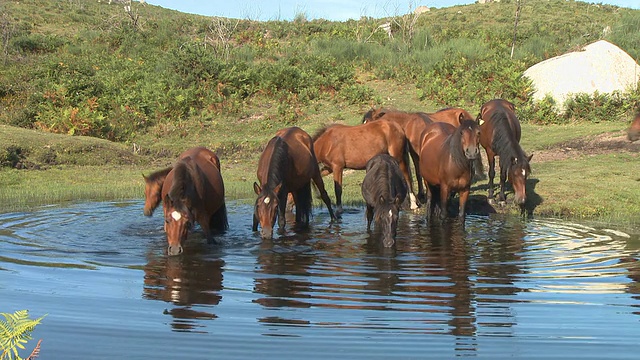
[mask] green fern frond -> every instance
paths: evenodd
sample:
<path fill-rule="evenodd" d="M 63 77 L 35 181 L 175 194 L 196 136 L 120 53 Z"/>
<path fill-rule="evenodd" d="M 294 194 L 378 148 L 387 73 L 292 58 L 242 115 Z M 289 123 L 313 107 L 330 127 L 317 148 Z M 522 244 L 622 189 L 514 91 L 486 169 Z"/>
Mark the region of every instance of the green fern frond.
<path fill-rule="evenodd" d="M 0 360 L 8 360 L 21 359 L 18 355 L 18 349 L 25 349 L 25 345 L 27 341 L 32 339 L 31 333 L 44 317 L 44 316 L 37 319 L 29 319 L 28 310 L 19 310 L 12 314 L 8 313 L 0 313 L 4 320 L 0 319 L 0 351 L 1 353 Z"/>

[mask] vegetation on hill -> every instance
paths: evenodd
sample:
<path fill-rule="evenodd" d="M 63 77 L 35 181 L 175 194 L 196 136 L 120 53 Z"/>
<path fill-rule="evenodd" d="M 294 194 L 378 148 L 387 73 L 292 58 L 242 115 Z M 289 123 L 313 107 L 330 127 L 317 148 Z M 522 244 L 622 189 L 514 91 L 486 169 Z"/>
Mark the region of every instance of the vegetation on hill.
<path fill-rule="evenodd" d="M 318 104 L 370 106 L 384 102 L 384 94 L 367 85 L 370 80 L 385 80 L 414 85 L 421 101 L 411 107 L 423 109 L 457 105 L 475 109 L 490 98 L 505 97 L 520 106 L 522 119 L 559 123 L 583 116 L 587 105 L 560 117 L 543 105 L 530 104 L 531 85 L 520 75 L 531 64 L 604 37 L 617 44 L 637 59 L 639 55 L 640 11 L 573 1 L 523 2 L 517 29 L 517 41 L 513 59 L 509 58 L 513 32 L 515 0 L 436 9 L 418 16 L 397 14 L 384 19 L 364 18 L 342 22 L 319 20 L 307 21 L 302 14 L 293 21 L 254 21 L 192 15 L 134 2 L 127 12 L 122 5 L 92 0 L 49 1 L 27 0 L 4 2 L 0 7 L 1 56 L 0 89 L 1 123 L 58 133 L 92 136 L 127 143 L 146 133 L 157 137 L 184 134 L 194 124 L 213 125 L 213 130 L 228 130 L 222 123 L 229 119 L 247 119 L 243 125 L 249 131 L 263 131 L 294 124 L 311 115 Z M 597 100 L 611 118 L 619 118 L 638 106 L 638 93 Z M 394 35 L 390 37 L 378 26 L 389 21 Z"/>

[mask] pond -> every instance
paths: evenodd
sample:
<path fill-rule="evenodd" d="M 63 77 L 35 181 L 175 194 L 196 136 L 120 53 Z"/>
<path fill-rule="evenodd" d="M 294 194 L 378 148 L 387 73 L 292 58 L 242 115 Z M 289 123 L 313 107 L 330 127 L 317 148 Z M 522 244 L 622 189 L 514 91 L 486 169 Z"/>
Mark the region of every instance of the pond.
<path fill-rule="evenodd" d="M 251 231 L 252 205 L 228 203 L 230 230 L 218 238 L 218 243 L 208 245 L 198 228 L 190 235 L 183 255 L 167 258 L 161 209 L 152 218 L 142 216 L 143 201 L 87 203 L 49 207 L 33 212 L 0 214 L 0 313 L 28 309 L 32 319 L 46 314 L 27 346 L 29 350 L 42 338 L 41 359 L 127 358 L 132 359 L 276 359 L 285 358 L 328 359 L 451 358 L 461 356 L 485 358 L 588 358 L 635 359 L 640 349 L 640 236 L 608 228 L 598 228 L 548 219 L 523 220 L 499 216 L 468 216 L 464 230 L 455 222 L 427 226 L 422 213 L 401 212 L 396 246 L 390 250 L 379 247 L 377 233 L 367 234 L 363 208 L 347 208 L 341 222 L 331 224 L 327 211 L 317 206 L 309 232 L 299 234 L 288 232 L 271 241 L 262 241 Z"/>

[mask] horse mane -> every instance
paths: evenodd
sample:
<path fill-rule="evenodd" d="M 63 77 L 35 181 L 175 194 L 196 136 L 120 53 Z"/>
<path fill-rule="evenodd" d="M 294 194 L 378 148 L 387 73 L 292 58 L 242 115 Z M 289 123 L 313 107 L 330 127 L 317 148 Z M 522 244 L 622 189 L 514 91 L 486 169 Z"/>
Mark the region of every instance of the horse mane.
<path fill-rule="evenodd" d="M 461 145 L 463 131 L 471 125 L 470 123 L 477 124 L 472 120 L 463 120 L 453 133 L 445 140 L 445 146 L 449 146 L 449 150 L 453 160 L 455 164 L 461 168 L 470 167 L 469 161 L 465 155 Z"/>
<path fill-rule="evenodd" d="M 275 136 L 269 141 L 274 141 L 274 148 L 270 159 L 267 179 L 263 189 L 272 190 L 278 185 L 282 183 L 287 173 L 290 164 L 289 153 L 289 149 L 287 144 L 280 136 Z"/>
<path fill-rule="evenodd" d="M 150 182 L 155 182 L 161 179 L 164 179 L 167 175 L 173 168 L 173 166 L 160 170 L 156 171 L 145 177 L 146 180 Z"/>
<path fill-rule="evenodd" d="M 180 211 L 184 211 L 188 210 L 184 200 L 187 200 L 187 189 L 190 184 L 197 187 L 201 185 L 195 183 L 197 177 L 193 176 L 196 170 L 194 165 L 190 158 L 180 159 L 173 169 L 174 173 L 173 182 L 169 191 L 168 195 L 172 202 L 174 207 Z"/>
<path fill-rule="evenodd" d="M 328 125 L 324 125 L 323 127 L 316 131 L 312 137 L 312 141 L 314 142 L 320 137 L 330 128 L 336 124 L 326 124 Z"/>
<path fill-rule="evenodd" d="M 503 111 L 496 111 L 491 116 L 491 121 L 494 126 L 493 137 L 491 146 L 497 155 L 499 156 L 500 166 L 506 168 L 511 165 L 511 159 L 516 158 L 521 159 L 528 168 L 528 161 L 527 156 L 517 140 L 515 135 L 510 125 L 507 113 Z"/>
<path fill-rule="evenodd" d="M 378 222 L 381 218 L 387 214 L 389 209 L 394 206 L 394 202 L 397 196 L 400 196 L 403 201 L 407 191 L 402 174 L 400 171 L 397 160 L 389 156 L 383 156 L 379 155 L 371 159 L 367 167 L 368 178 L 372 180 L 368 182 L 370 194 L 375 194 L 377 204 L 374 208 L 374 221 Z M 386 201 L 383 203 L 377 202 L 381 196 Z M 399 180 L 394 183 L 393 180 Z"/>

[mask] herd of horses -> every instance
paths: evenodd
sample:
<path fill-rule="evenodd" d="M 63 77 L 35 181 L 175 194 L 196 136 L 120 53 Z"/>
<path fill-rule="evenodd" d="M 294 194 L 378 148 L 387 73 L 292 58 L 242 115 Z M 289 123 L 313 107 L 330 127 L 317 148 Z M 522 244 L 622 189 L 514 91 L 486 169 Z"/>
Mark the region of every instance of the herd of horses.
<path fill-rule="evenodd" d="M 343 169 L 366 170 L 361 189 L 366 208 L 367 230 L 374 224 L 380 229 L 383 246 L 389 247 L 394 244 L 399 213 L 408 195 L 411 209 L 418 208 L 418 202 L 425 203 L 427 222 L 437 215 L 443 222 L 448 216 L 448 204 L 455 193 L 459 195 L 458 217 L 464 225 L 466 204 L 473 180 L 484 173 L 479 150 L 485 149 L 489 166 L 489 201 L 494 202 L 495 156 L 499 157 L 499 203 L 505 203 L 505 183 L 511 183 L 515 202 L 523 211 L 526 198 L 526 181 L 531 171 L 531 158 L 520 146 L 521 130 L 514 105 L 505 99 L 494 99 L 482 105 L 477 118 L 461 108 L 447 108 L 434 113 L 410 112 L 385 109 L 374 109 L 366 113 L 360 125 L 330 124 L 311 136 L 299 127 L 282 128 L 268 141 L 260 157 L 257 168 L 257 181 L 252 185 L 256 194 L 252 229 L 264 239 L 272 239 L 276 220 L 280 230 L 284 230 L 288 201 L 295 206 L 295 229 L 303 229 L 309 226 L 312 204 L 311 182 L 316 186 L 333 222 L 342 214 Z M 207 239 L 228 228 L 223 179 L 220 172 L 220 161 L 214 152 L 197 146 L 182 153 L 174 165 L 146 176 L 144 215 L 150 216 L 162 201 L 169 256 L 181 254 L 189 231 L 197 221 Z M 336 208 L 335 213 L 321 176 L 333 173 Z M 629 140 L 640 138 L 640 113 L 628 131 Z M 409 158 L 413 161 L 418 187 L 417 197 L 414 191 Z"/>

